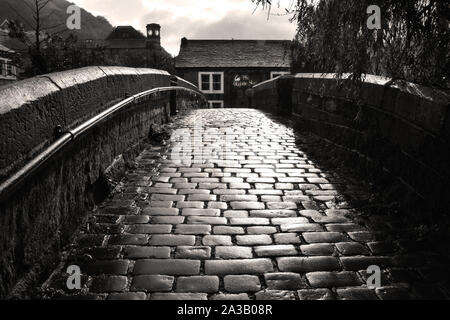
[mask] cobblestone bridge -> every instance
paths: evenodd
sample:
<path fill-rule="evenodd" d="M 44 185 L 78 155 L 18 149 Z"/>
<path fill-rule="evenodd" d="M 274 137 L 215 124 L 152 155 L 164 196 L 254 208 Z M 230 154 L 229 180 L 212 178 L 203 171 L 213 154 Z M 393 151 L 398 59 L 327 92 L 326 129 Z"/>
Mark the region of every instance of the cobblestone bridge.
<path fill-rule="evenodd" d="M 387 238 L 385 233 L 366 225 L 359 219 L 350 199 L 363 195 L 363 186 L 323 168 L 309 157 L 310 138 L 294 131 L 289 125 L 261 111 L 246 109 L 206 109 L 190 111 L 187 116 L 177 118 L 169 127 L 190 132 L 189 150 L 182 149 L 185 161 L 176 161 L 172 154 L 179 154 L 180 139 L 171 140 L 160 146 L 150 145 L 137 157 L 135 168 L 128 171 L 126 177 L 110 197 L 93 212 L 58 268 L 44 286 L 44 298 L 123 299 L 258 299 L 390 299 L 445 298 L 448 293 L 441 285 L 446 271 L 428 248 L 411 254 L 408 240 Z M 68 265 L 78 265 L 82 272 L 82 291 L 69 291 L 66 286 Z M 367 288 L 368 267 L 373 265 L 381 267 L 381 287 L 371 289 Z"/>

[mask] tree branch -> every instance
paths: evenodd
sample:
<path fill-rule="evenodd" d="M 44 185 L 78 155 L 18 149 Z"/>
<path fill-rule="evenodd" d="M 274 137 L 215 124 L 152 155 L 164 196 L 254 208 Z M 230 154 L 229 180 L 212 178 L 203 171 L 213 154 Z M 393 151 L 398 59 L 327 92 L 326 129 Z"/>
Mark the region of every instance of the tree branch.
<path fill-rule="evenodd" d="M 39 1 L 37 1 L 39 4 L 38 9 L 39 7 L 39 11 L 40 11 L 46 7 L 52 0 L 47 0 L 43 3 L 42 4 L 41 6 Z"/>

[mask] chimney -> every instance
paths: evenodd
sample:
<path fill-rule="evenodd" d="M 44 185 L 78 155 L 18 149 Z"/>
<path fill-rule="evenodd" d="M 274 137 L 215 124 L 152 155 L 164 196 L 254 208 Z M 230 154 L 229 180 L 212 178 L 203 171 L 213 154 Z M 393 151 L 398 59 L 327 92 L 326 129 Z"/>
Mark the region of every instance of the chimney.
<path fill-rule="evenodd" d="M 147 32 L 147 46 L 150 47 L 155 48 L 159 48 L 161 45 L 161 33 L 160 35 L 161 30 L 161 26 L 158 24 L 152 23 L 154 24 L 149 24 L 146 26 Z"/>
<path fill-rule="evenodd" d="M 187 47 L 188 43 L 188 39 L 185 37 L 184 36 L 181 40 L 181 48 L 183 48 Z"/>

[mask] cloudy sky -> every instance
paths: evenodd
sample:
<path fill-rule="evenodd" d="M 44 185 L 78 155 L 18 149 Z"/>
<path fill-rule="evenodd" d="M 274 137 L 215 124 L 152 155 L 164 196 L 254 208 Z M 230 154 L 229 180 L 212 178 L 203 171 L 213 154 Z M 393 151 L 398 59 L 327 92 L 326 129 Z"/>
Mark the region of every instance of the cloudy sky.
<path fill-rule="evenodd" d="M 162 44 L 173 56 L 178 54 L 181 38 L 197 39 L 292 39 L 295 32 L 295 23 L 289 23 L 290 16 L 280 16 L 285 10 L 291 6 L 294 0 L 277 0 L 271 14 L 268 18 L 268 11 L 260 8 L 255 11 L 255 4 L 250 0 L 70 0 L 96 15 L 101 15 L 107 18 L 114 26 L 121 25 L 131 25 L 137 29 L 145 32 L 145 26 L 149 23 L 159 23 L 162 27 Z"/>

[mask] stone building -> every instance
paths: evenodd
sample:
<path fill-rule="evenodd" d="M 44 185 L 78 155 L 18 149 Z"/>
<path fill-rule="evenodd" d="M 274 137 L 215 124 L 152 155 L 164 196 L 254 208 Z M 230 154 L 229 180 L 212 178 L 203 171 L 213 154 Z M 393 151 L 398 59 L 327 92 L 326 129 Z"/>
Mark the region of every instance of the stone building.
<path fill-rule="evenodd" d="M 17 69 L 13 62 L 11 58 L 14 53 L 16 53 L 12 50 L 0 44 L 0 86 L 17 80 Z"/>
<path fill-rule="evenodd" d="M 119 26 L 114 29 L 110 35 L 106 38 L 102 44 L 109 52 L 113 58 L 121 62 L 121 65 L 132 67 L 162 67 L 166 61 L 172 60 L 172 58 L 168 52 L 161 46 L 161 25 L 153 23 L 146 26 L 147 33 L 146 36 L 131 26 Z"/>
<path fill-rule="evenodd" d="M 248 98 L 246 94 L 246 90 L 256 84 L 284 74 L 290 74 L 292 58 L 290 41 L 280 40 L 190 40 L 182 38 L 180 52 L 175 64 L 178 75 L 198 86 L 202 92 L 206 94 L 211 108 L 221 108 L 226 107 L 243 108 L 248 107 Z"/>
<path fill-rule="evenodd" d="M 9 20 L 5 19 L 0 25 L 0 85 L 2 85 L 14 81 L 18 80 L 21 74 L 23 66 L 20 66 L 13 63 L 13 58 L 18 56 L 20 52 L 26 52 L 27 48 L 26 45 L 17 39 L 10 36 L 10 24 Z M 32 44 L 34 40 L 35 35 L 31 32 L 26 31 L 25 35 Z M 16 61 L 18 59 L 14 59 Z"/>

